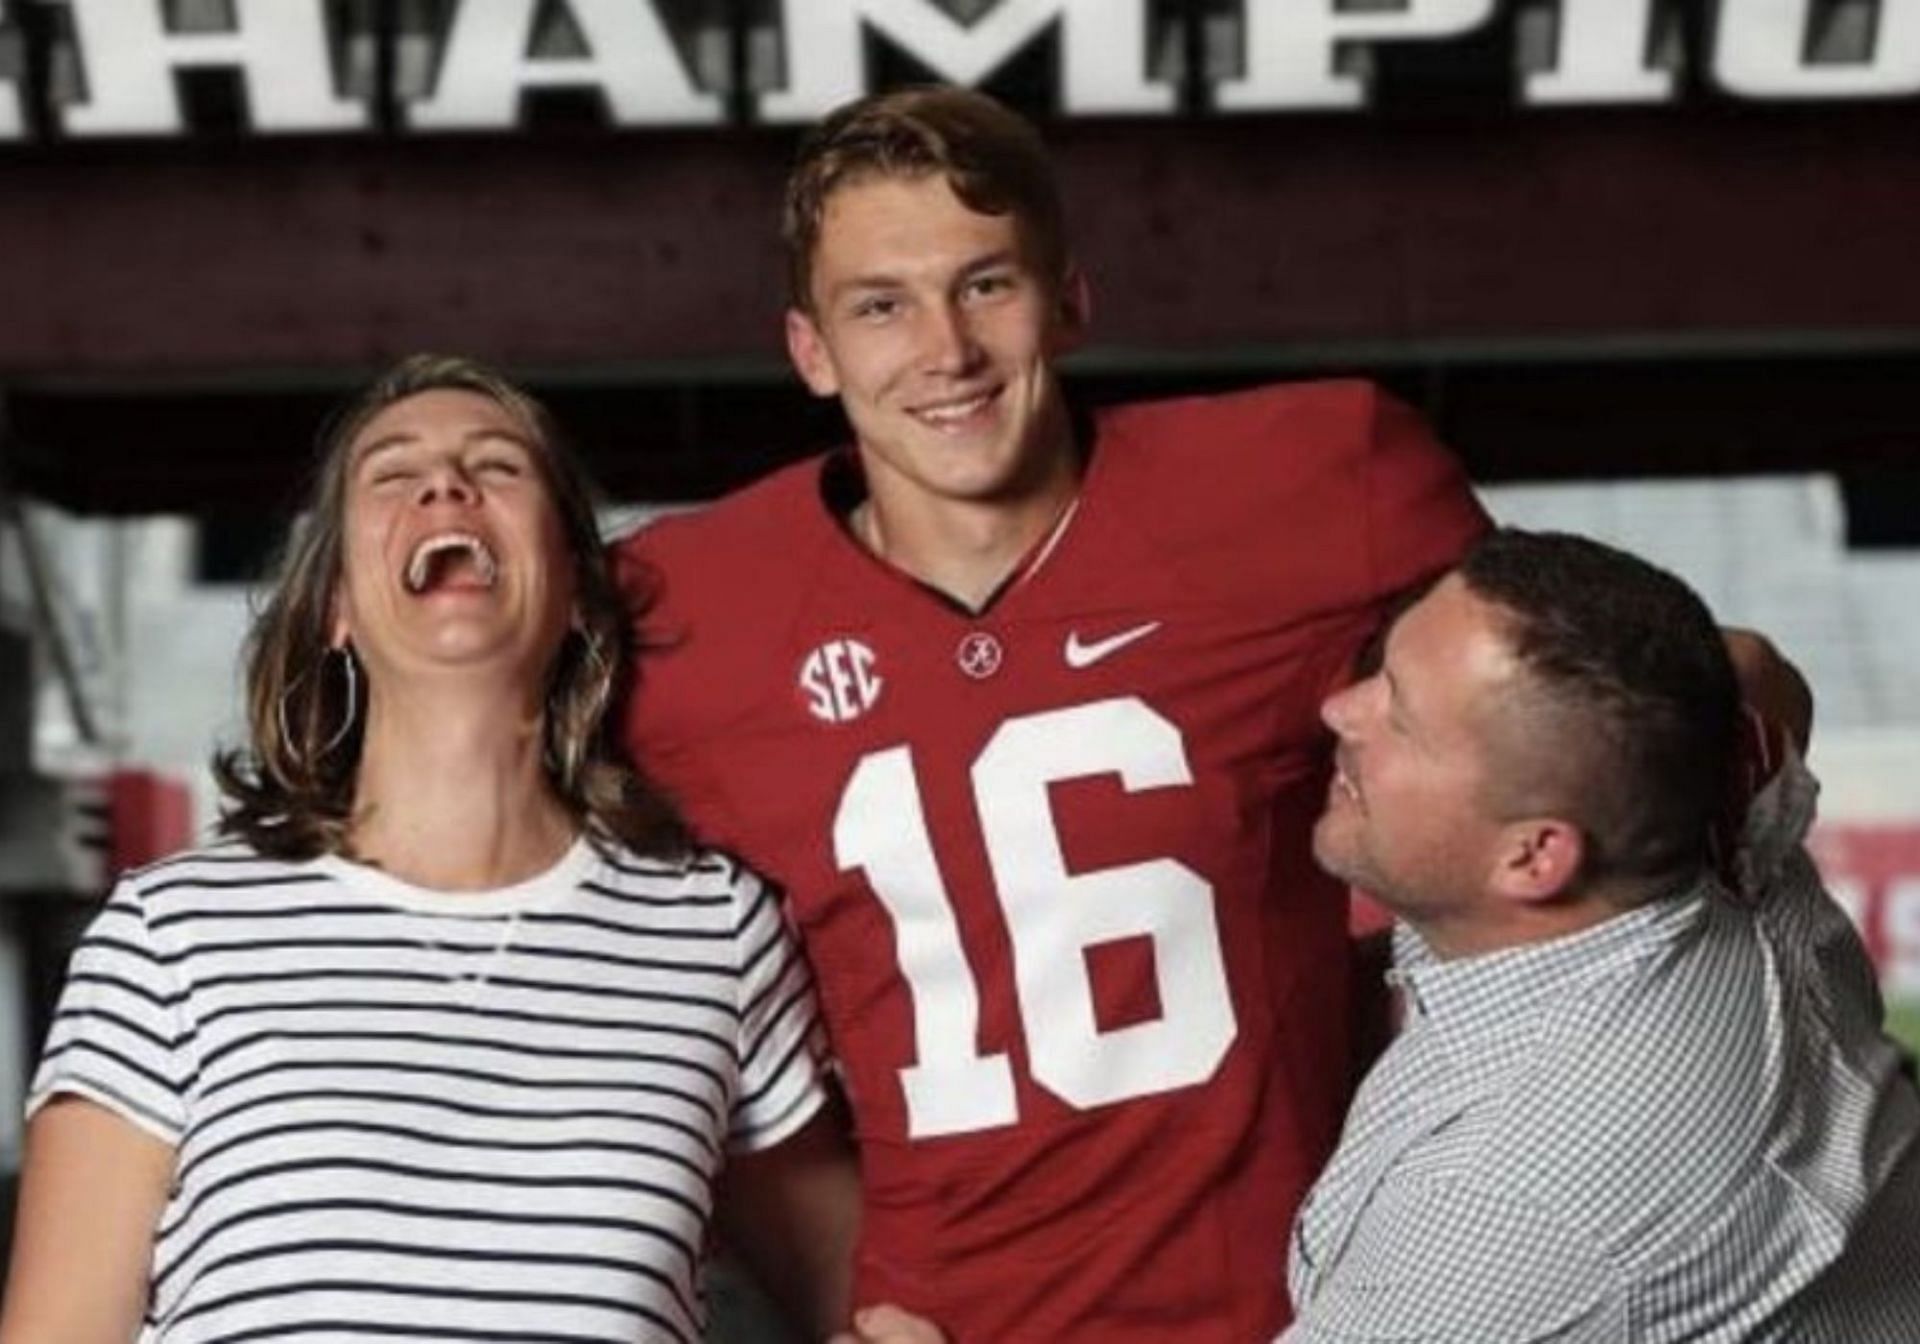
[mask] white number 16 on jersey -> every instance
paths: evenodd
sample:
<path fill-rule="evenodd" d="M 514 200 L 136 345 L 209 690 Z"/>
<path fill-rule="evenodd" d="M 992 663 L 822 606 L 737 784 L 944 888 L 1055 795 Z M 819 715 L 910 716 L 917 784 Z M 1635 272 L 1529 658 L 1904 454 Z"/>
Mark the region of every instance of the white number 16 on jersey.
<path fill-rule="evenodd" d="M 1035 1081 L 1071 1105 L 1085 1108 L 1196 1084 L 1211 1077 L 1236 1034 L 1210 884 L 1182 863 L 1164 858 L 1076 874 L 1067 871 L 1050 805 L 1049 784 L 1114 773 L 1128 792 L 1192 783 L 1179 729 L 1132 696 L 1012 719 L 998 729 L 972 765 L 972 784 L 992 873 L 1013 951 L 1017 999 Z M 1008 1055 L 978 1051 L 979 999 L 929 833 L 910 749 L 904 745 L 863 756 L 847 783 L 834 824 L 835 857 L 843 870 L 862 869 L 894 924 L 900 969 L 913 999 L 917 1063 L 901 1070 L 910 1137 L 930 1137 L 1012 1124 L 1019 1118 Z M 1162 1014 L 1157 1020 L 1102 1031 L 1097 1024 L 1083 950 L 1094 945 L 1140 935 L 1152 940 Z"/>

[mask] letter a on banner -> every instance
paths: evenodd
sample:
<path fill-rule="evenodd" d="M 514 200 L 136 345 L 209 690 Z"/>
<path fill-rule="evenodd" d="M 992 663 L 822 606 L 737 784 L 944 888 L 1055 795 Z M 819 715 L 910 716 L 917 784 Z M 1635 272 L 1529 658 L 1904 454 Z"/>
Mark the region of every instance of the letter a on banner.
<path fill-rule="evenodd" d="M 528 53 L 541 0 L 462 0 L 450 23 L 432 95 L 406 110 L 409 126 L 424 130 L 509 129 L 517 123 L 523 91 L 538 88 L 598 89 L 605 98 L 613 121 L 619 125 L 707 124 L 721 121 L 722 105 L 718 96 L 696 90 L 651 0 L 567 0 L 566 6 L 589 50 L 580 57 L 535 57 Z"/>
<path fill-rule="evenodd" d="M 1339 47 L 1351 43 L 1452 37 L 1479 27 L 1491 17 L 1496 0 L 1408 0 L 1391 10 L 1350 8 L 1337 0 L 1241 0 L 1246 73 L 1240 78 L 1219 83 L 1215 92 L 1216 106 L 1225 111 L 1360 108 L 1367 104 L 1369 91 L 1363 76 L 1337 69 L 1336 56 Z"/>
<path fill-rule="evenodd" d="M 242 75 L 252 128 L 261 132 L 310 132 L 364 129 L 370 121 L 365 105 L 342 95 L 334 85 L 332 59 L 322 0 L 233 0 L 234 27 L 220 32 L 172 32 L 166 25 L 162 0 L 68 0 L 84 65 L 86 97 L 60 111 L 61 129 L 74 136 L 178 134 L 185 128 L 174 74 L 191 68 L 234 68 Z"/>
<path fill-rule="evenodd" d="M 784 7 L 785 88 L 759 98 L 758 116 L 772 122 L 809 122 L 867 91 L 863 34 L 870 27 L 935 74 L 960 85 L 977 85 L 1057 22 L 1061 34 L 1063 111 L 1082 114 L 1165 113 L 1175 108 L 1175 89 L 1148 77 L 1147 0 L 1003 0 L 971 23 L 960 23 L 931 0 L 790 0 Z"/>
<path fill-rule="evenodd" d="M 1864 60 L 1820 61 L 1814 24 L 1836 18 L 1812 0 L 1722 0 L 1718 6 L 1713 69 L 1717 83 L 1734 94 L 1756 98 L 1887 97 L 1920 93 L 1920 0 L 1877 0 Z"/>

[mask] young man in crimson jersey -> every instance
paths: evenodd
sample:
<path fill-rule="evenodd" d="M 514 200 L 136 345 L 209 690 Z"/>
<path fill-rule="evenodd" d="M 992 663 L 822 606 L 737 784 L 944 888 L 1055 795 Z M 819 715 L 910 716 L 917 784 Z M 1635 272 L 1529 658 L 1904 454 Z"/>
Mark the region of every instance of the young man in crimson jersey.
<path fill-rule="evenodd" d="M 1451 562 L 1485 525 L 1459 471 L 1410 413 L 1361 382 L 1324 383 L 1118 409 L 1076 434 L 1054 370 L 1087 323 L 1088 288 L 1069 258 L 1049 163 L 1034 130 L 983 95 L 922 88 L 843 108 L 811 136 L 790 182 L 785 229 L 794 278 L 787 347 L 811 390 L 841 399 L 855 434 L 853 449 L 786 470 L 702 513 L 649 527 L 622 548 L 631 584 L 652 604 L 628 740 L 703 833 L 782 881 L 815 970 L 854 1118 L 864 1183 L 856 1299 L 899 1302 L 971 1341 L 1269 1340 L 1286 1321 L 1284 1230 L 1337 1134 L 1350 1078 L 1345 890 L 1314 868 L 1308 838 L 1328 777 L 1317 703 L 1339 681 L 1391 595 Z"/>

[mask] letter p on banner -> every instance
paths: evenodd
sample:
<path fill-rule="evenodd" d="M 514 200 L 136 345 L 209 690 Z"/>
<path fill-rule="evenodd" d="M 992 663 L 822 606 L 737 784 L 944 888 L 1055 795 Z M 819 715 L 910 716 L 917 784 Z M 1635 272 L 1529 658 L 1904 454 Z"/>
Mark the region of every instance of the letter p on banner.
<path fill-rule="evenodd" d="M 1222 82 L 1215 91 L 1216 106 L 1223 111 L 1354 109 L 1366 107 L 1370 90 L 1363 74 L 1341 68 L 1341 49 L 1350 44 L 1454 37 L 1479 27 L 1492 17 L 1496 0 L 1408 0 L 1393 9 L 1348 9 L 1337 0 L 1242 0 L 1244 72 L 1241 78 Z"/>

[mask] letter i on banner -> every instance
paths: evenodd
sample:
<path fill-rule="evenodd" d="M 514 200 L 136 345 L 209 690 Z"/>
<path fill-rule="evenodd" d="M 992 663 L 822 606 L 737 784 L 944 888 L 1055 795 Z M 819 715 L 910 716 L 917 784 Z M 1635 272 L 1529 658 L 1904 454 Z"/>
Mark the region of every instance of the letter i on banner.
<path fill-rule="evenodd" d="M 1654 63 L 1659 34 L 1655 0 L 1559 0 L 1524 14 L 1523 21 L 1551 24 L 1553 54 L 1549 68 L 1528 73 L 1523 82 L 1523 101 L 1533 105 L 1669 102 L 1675 97 L 1675 73 Z"/>
<path fill-rule="evenodd" d="M 86 98 L 60 110 L 61 129 L 72 136 L 175 135 L 185 128 L 174 74 L 189 68 L 233 68 L 242 75 L 252 128 L 261 132 L 312 132 L 365 129 L 370 123 L 368 108 L 337 90 L 323 0 L 233 0 L 233 27 L 212 32 L 179 32 L 170 30 L 161 0 L 68 0 L 84 69 Z"/>

